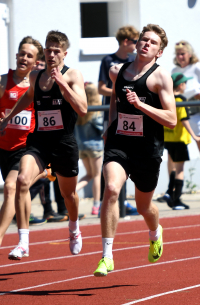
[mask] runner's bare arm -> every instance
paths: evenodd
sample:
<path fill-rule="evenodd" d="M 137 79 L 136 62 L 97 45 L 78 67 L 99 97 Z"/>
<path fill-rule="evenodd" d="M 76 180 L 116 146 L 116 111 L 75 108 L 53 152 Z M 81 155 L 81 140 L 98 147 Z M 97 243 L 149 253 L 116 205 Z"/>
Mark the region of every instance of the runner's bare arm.
<path fill-rule="evenodd" d="M 107 128 L 103 135 L 104 143 L 105 145 L 107 138 L 107 132 L 108 128 L 111 124 L 117 117 L 116 102 L 115 84 L 119 70 L 120 70 L 121 64 L 120 65 L 112 66 L 109 71 L 109 76 L 112 82 L 112 92 L 110 100 L 109 117 L 108 127 Z"/>
<path fill-rule="evenodd" d="M 190 124 L 188 120 L 182 120 L 181 122 L 184 127 L 185 127 L 188 132 L 193 138 L 196 142 L 200 143 L 200 136 L 196 136 L 193 130 L 192 129 Z"/>
<path fill-rule="evenodd" d="M 81 72 L 75 69 L 69 69 L 63 76 L 60 72 L 58 67 L 52 69 L 51 74 L 52 79 L 55 79 L 56 82 L 59 86 L 62 94 L 66 101 L 68 101 L 72 107 L 77 113 L 78 115 L 83 116 L 87 113 L 87 101 L 84 86 L 83 76 L 82 76 Z"/>
<path fill-rule="evenodd" d="M 119 65 L 112 66 L 109 71 L 109 75 L 113 85 L 112 93 L 110 102 L 109 117 L 109 122 L 108 126 L 110 126 L 113 121 L 117 118 L 116 100 L 115 85 L 115 83 L 120 69 L 122 65 L 123 64 L 119 64 Z"/>
<path fill-rule="evenodd" d="M 112 89 L 107 87 L 105 83 L 103 81 L 99 81 L 98 86 L 98 90 L 99 94 L 103 95 L 104 96 L 111 96 L 112 92 Z"/>
<path fill-rule="evenodd" d="M 5 128 L 7 125 L 9 120 L 18 113 L 25 109 L 26 108 L 33 102 L 34 94 L 34 84 L 36 77 L 37 76 L 35 76 L 38 71 L 34 71 L 34 74 L 33 72 L 30 74 L 29 79 L 30 77 L 30 86 L 26 92 L 26 93 L 22 95 L 22 96 L 17 102 L 11 110 L 11 112 L 6 116 L 1 118 L 0 121 L 0 131 L 2 132 Z M 32 73 L 33 73 L 33 75 L 31 75 Z"/>
<path fill-rule="evenodd" d="M 173 86 L 171 76 L 163 69 L 159 69 L 156 73 L 156 79 L 155 81 L 157 82 L 155 88 L 156 92 L 159 96 L 160 101 L 163 109 L 158 109 L 144 103 L 140 101 L 138 97 L 135 92 L 131 92 L 128 88 L 127 91 L 127 100 L 137 108 L 162 125 L 172 129 L 176 126 L 177 122 L 176 111 L 176 105 L 173 92 Z"/>

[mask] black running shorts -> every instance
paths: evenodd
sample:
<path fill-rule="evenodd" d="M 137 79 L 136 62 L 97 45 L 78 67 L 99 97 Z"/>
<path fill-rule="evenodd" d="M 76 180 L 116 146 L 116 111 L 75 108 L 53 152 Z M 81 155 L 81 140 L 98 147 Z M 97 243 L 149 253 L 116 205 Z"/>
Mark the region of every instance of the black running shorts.
<path fill-rule="evenodd" d="M 169 154 L 174 162 L 184 162 L 190 160 L 189 155 L 188 148 L 186 144 L 182 142 L 165 142 L 164 145 L 165 149 L 167 149 Z"/>
<path fill-rule="evenodd" d="M 40 162 L 44 170 L 50 162 L 51 164 L 52 172 L 58 173 L 60 175 L 64 177 L 73 177 L 78 175 L 78 163 L 79 155 L 78 146 L 75 138 L 73 134 L 66 137 L 59 142 L 55 142 L 47 143 L 44 138 L 43 142 L 38 141 L 36 136 L 33 134 L 29 134 L 27 141 L 27 148 L 25 154 L 34 154 L 39 158 Z"/>
<path fill-rule="evenodd" d="M 124 152 L 120 150 L 114 149 L 107 149 L 109 150 L 105 150 L 104 157 L 104 164 L 113 161 L 118 163 L 123 167 L 130 179 L 134 182 L 136 187 L 142 192 L 150 192 L 154 190 L 156 188 L 158 180 L 160 169 L 160 165 L 162 161 L 161 157 L 153 158 L 141 158 L 135 157 L 137 158 L 131 157 L 131 158 Z"/>
<path fill-rule="evenodd" d="M 9 151 L 1 149 L 0 150 L 0 166 L 3 179 L 5 181 L 6 178 L 8 174 L 11 170 L 15 170 L 18 171 L 19 167 L 20 160 L 26 150 L 26 148 L 22 148 L 14 151 Z"/>

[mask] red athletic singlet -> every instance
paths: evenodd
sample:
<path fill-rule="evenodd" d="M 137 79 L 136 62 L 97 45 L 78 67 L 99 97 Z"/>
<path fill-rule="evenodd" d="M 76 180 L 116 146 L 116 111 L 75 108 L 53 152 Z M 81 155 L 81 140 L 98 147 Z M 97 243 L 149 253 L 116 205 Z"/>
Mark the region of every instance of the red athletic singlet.
<path fill-rule="evenodd" d="M 22 148 L 26 146 L 26 141 L 28 134 L 34 130 L 35 126 L 35 116 L 34 105 L 32 102 L 27 108 L 19 113 L 9 121 L 6 130 L 6 134 L 0 138 L 0 148 L 6 150 L 11 151 L 16 150 Z M 27 91 L 28 87 L 21 88 L 14 83 L 13 78 L 13 70 L 10 69 L 8 73 L 7 83 L 5 91 L 3 96 L 0 100 L 0 113 L 3 112 L 6 114 L 10 111 L 21 96 Z"/>

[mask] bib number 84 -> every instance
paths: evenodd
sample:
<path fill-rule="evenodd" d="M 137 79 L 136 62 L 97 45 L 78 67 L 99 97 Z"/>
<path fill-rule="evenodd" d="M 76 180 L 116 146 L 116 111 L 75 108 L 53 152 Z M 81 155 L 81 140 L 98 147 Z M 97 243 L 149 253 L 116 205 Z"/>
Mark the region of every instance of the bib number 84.
<path fill-rule="evenodd" d="M 123 130 L 127 130 L 132 129 L 130 130 L 136 131 L 134 130 L 136 129 L 135 124 L 133 120 L 129 126 L 129 122 L 125 120 L 123 122 Z"/>

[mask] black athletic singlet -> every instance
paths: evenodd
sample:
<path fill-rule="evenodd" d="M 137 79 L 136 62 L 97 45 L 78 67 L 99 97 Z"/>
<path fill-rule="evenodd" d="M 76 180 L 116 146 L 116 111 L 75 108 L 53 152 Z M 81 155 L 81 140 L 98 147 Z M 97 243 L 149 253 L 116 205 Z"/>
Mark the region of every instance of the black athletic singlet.
<path fill-rule="evenodd" d="M 117 100 L 117 119 L 113 121 L 108 131 L 108 137 L 106 143 L 106 149 L 114 149 L 121 150 L 131 157 L 135 156 L 153 158 L 162 156 L 164 147 L 164 137 L 163 126 L 135 107 L 128 102 L 126 96 L 126 89 L 136 92 L 137 95 L 141 101 L 157 109 L 162 109 L 162 107 L 158 95 L 150 91 L 145 83 L 148 77 L 158 66 L 156 63 L 140 78 L 135 81 L 129 81 L 123 78 L 123 72 L 131 63 L 127 63 L 123 65 L 118 74 L 115 87 Z"/>
<path fill-rule="evenodd" d="M 51 143 L 55 143 L 69 137 L 73 134 L 77 118 L 77 114 L 71 106 L 70 103 L 65 100 L 60 91 L 59 87 L 55 81 L 52 87 L 49 91 L 42 91 L 39 86 L 39 80 L 42 74 L 46 70 L 41 70 L 38 75 L 35 83 L 34 100 L 35 115 L 36 121 L 35 129 L 33 133 L 33 138 L 37 139 L 37 141 L 41 141 L 47 143 L 49 140 Z M 60 73 L 64 74 L 69 68 L 64 66 Z"/>

